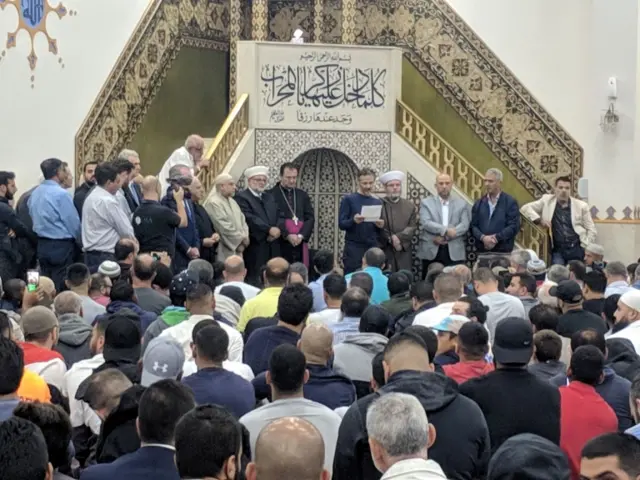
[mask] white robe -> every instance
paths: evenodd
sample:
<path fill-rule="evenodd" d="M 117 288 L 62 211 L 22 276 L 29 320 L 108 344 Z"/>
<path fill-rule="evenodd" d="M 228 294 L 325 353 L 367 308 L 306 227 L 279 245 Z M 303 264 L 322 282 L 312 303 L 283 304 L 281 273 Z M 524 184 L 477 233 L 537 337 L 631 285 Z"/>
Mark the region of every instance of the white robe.
<path fill-rule="evenodd" d="M 245 217 L 236 201 L 232 198 L 226 198 L 214 190 L 204 202 L 204 207 L 212 221 L 215 230 L 220 236 L 220 240 L 217 251 L 217 257 L 219 261 L 225 261 L 229 256 L 238 254 L 237 249 L 240 245 L 243 239 L 249 237 L 249 232 Z"/>
<path fill-rule="evenodd" d="M 161 198 L 165 193 L 169 186 L 167 180 L 169 177 L 169 172 L 172 167 L 179 164 L 188 166 L 191 170 L 191 174 L 195 175 L 195 164 L 192 156 L 184 146 L 174 151 L 164 164 L 158 176 L 161 187 Z"/>

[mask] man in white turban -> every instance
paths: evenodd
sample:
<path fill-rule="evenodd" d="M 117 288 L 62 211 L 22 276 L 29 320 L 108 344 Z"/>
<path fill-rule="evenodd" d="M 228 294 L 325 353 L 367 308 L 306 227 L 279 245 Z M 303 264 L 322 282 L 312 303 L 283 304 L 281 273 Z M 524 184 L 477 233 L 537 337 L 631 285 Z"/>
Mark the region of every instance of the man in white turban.
<path fill-rule="evenodd" d="M 415 205 L 408 199 L 401 198 L 402 186 L 406 175 L 401 171 L 390 171 L 380 176 L 380 181 L 385 187 L 386 195 L 383 201 L 382 219 L 385 221 L 381 236 L 382 247 L 386 255 L 387 264 L 392 271 L 405 270 L 411 271 L 412 257 L 411 242 L 417 227 L 417 214 Z"/>
<path fill-rule="evenodd" d="M 236 191 L 236 185 L 232 176 L 228 174 L 219 174 L 214 181 L 214 189 L 205 201 L 203 205 L 212 221 L 215 230 L 220 236 L 219 245 L 217 251 L 217 259 L 223 263 L 231 255 L 241 255 L 249 243 L 249 230 L 244 216 L 238 204 L 233 198 Z"/>
<path fill-rule="evenodd" d="M 247 271 L 247 283 L 260 287 L 260 273 L 262 268 L 270 259 L 280 256 L 280 244 L 279 239 L 284 228 L 284 219 L 272 194 L 265 190 L 268 180 L 268 167 L 260 166 L 255 166 L 245 170 L 245 176 L 248 187 L 237 194 L 235 198 L 246 220 L 249 230 L 249 244 L 244 252 L 244 258 Z"/>

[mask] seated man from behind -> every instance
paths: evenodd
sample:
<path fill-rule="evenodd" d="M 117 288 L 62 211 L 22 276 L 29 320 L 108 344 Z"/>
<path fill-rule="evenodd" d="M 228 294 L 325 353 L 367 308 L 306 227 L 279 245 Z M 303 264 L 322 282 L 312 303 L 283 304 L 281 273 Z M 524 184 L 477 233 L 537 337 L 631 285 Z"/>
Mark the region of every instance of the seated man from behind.
<path fill-rule="evenodd" d="M 251 367 L 255 375 L 267 370 L 272 352 L 277 347 L 282 344 L 296 345 L 313 305 L 313 297 L 309 288 L 300 284 L 294 284 L 284 288 L 278 299 L 277 312 L 278 323 L 274 326 L 267 327 L 256 330 L 247 341 L 244 351 L 244 362 Z"/>
<path fill-rule="evenodd" d="M 494 370 L 494 365 L 486 361 L 486 357 L 489 349 L 488 338 L 488 333 L 482 324 L 475 322 L 469 321 L 462 324 L 458 331 L 456 346 L 456 351 L 459 358 L 459 362 L 443 366 L 444 373 L 459 384 L 474 378 L 480 377 Z"/>
<path fill-rule="evenodd" d="M 329 480 L 332 476 L 323 464 L 326 449 L 321 432 L 309 422 L 301 418 L 295 417 L 285 417 L 273 421 L 260 432 L 256 442 L 253 458 L 253 462 L 248 465 L 246 473 L 247 480 L 280 480 L 286 478 L 322 480 Z"/>
<path fill-rule="evenodd" d="M 340 309 L 342 314 L 340 321 L 330 326 L 334 336 L 333 341 L 335 346 L 341 343 L 351 336 L 358 333 L 360 324 L 361 318 L 365 310 L 369 305 L 369 299 L 364 290 L 358 287 L 349 287 L 343 296 Z"/>
<path fill-rule="evenodd" d="M 289 263 L 282 258 L 277 257 L 268 261 L 265 269 L 263 273 L 263 280 L 265 287 L 262 291 L 253 298 L 245 302 L 242 308 L 237 328 L 240 332 L 244 332 L 247 325 L 253 318 L 274 316 L 277 310 L 280 295 L 287 282 L 289 273 Z"/>
<path fill-rule="evenodd" d="M 78 361 L 84 360 L 91 357 L 90 344 L 92 327 L 86 323 L 82 317 L 82 300 L 76 293 L 69 291 L 58 294 L 54 301 L 54 310 L 58 318 L 59 326 L 59 333 L 58 342 L 54 349 L 63 355 L 67 368 L 69 368 Z"/>
<path fill-rule="evenodd" d="M 528 370 L 542 380 L 548 381 L 555 376 L 564 373 L 567 367 L 560 359 L 563 345 L 561 338 L 557 333 L 551 330 L 542 330 L 534 333 L 534 353 L 532 361 L 528 366 Z"/>
<path fill-rule="evenodd" d="M 395 272 L 390 275 L 388 281 L 388 287 L 390 299 L 381 304 L 394 318 L 412 306 L 412 301 L 410 295 L 410 289 L 411 285 L 410 280 L 404 272 Z"/>
<path fill-rule="evenodd" d="M 385 335 L 388 325 L 389 314 L 380 306 L 372 305 L 367 307 L 360 319 L 359 326 L 359 332 L 351 335 L 343 342 L 334 346 L 334 366 L 335 370 L 351 379 L 355 383 L 358 399 L 370 393 L 369 383 L 372 376 L 372 361 L 375 356 L 383 351 L 388 342 L 388 338 Z"/>
<path fill-rule="evenodd" d="M 309 376 L 304 355 L 292 345 L 284 345 L 277 346 L 270 358 L 266 381 L 270 384 L 272 391 L 272 402 L 244 415 L 240 420 L 250 433 L 251 449 L 255 456 L 257 439 L 261 432 L 269 423 L 282 417 L 293 416 L 307 420 L 315 426 L 321 433 L 325 443 L 324 468 L 331 471 L 341 419 L 339 415 L 325 406 L 304 398 L 303 387 Z"/>
<path fill-rule="evenodd" d="M 419 314 L 435 306 L 436 304 L 433 298 L 433 285 L 424 280 L 411 284 L 410 293 L 411 304 L 408 309 L 396 316 L 390 329 L 390 335 L 401 332 L 413 324 L 415 317 Z"/>
<path fill-rule="evenodd" d="M 49 461 L 46 441 L 40 429 L 33 423 L 22 418 L 12 417 L 0 423 L 0 463 L 0 470 L 4 479 L 31 480 L 53 480 L 53 467 Z"/>
<path fill-rule="evenodd" d="M 309 323 L 321 323 L 330 326 L 340 321 L 341 315 L 341 308 L 342 298 L 347 289 L 347 284 L 345 279 L 342 275 L 335 273 L 325 275 L 321 286 L 322 290 L 324 309 L 317 311 L 309 315 Z M 314 296 L 314 301 L 316 300 Z"/>
<path fill-rule="evenodd" d="M 385 266 L 386 257 L 384 252 L 379 248 L 375 247 L 369 249 L 365 254 L 362 261 L 362 272 L 369 274 L 373 282 L 373 289 L 371 295 L 371 303 L 375 304 L 379 304 L 389 299 L 388 279 L 382 270 Z M 350 274 L 345 277 L 348 283 L 354 274 Z"/>

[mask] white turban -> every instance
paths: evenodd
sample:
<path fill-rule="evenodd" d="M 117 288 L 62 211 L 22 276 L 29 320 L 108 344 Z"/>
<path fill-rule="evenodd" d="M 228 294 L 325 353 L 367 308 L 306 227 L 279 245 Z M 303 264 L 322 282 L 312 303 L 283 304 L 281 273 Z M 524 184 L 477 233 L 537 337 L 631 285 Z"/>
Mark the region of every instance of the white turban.
<path fill-rule="evenodd" d="M 249 179 L 255 176 L 261 175 L 268 176 L 269 171 L 268 167 L 264 166 L 255 166 L 253 167 L 247 168 L 245 171 L 245 176 L 248 180 Z"/>
<path fill-rule="evenodd" d="M 391 171 L 384 174 L 380 176 L 379 181 L 384 185 L 392 181 L 398 181 L 403 182 L 405 178 L 405 174 L 401 171 L 394 170 L 396 171 Z"/>

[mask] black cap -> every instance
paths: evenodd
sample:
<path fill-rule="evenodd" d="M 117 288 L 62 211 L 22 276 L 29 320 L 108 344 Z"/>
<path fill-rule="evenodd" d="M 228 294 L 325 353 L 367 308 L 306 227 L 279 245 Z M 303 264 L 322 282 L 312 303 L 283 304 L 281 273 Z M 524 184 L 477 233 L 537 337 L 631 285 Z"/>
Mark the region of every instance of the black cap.
<path fill-rule="evenodd" d="M 560 300 L 566 303 L 578 303 L 583 300 L 583 295 L 582 290 L 579 284 L 572 280 L 564 280 L 559 282 L 557 286 L 554 286 L 549 289 L 549 294 L 554 297 L 556 297 Z"/>
<path fill-rule="evenodd" d="M 242 307 L 245 302 L 245 297 L 240 287 L 231 285 L 226 285 L 219 289 L 219 294 L 227 297 L 234 301 Z"/>
<path fill-rule="evenodd" d="M 198 284 L 198 279 L 197 274 L 192 271 L 185 270 L 173 277 L 170 287 L 170 293 L 179 296 L 186 297 L 189 288 L 194 285 Z"/>
<path fill-rule="evenodd" d="M 103 353 L 106 361 L 114 355 L 118 357 L 127 356 L 125 357 L 137 360 L 140 356 L 141 344 L 141 333 L 139 316 L 130 309 L 123 308 L 109 317 L 105 331 Z"/>
<path fill-rule="evenodd" d="M 495 361 L 502 364 L 528 364 L 531 359 L 533 351 L 533 330 L 530 321 L 522 318 L 514 317 L 509 317 L 498 322 L 495 331 L 493 349 L 493 353 Z"/>

